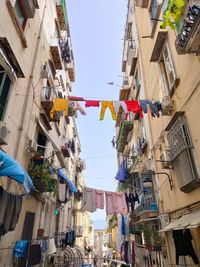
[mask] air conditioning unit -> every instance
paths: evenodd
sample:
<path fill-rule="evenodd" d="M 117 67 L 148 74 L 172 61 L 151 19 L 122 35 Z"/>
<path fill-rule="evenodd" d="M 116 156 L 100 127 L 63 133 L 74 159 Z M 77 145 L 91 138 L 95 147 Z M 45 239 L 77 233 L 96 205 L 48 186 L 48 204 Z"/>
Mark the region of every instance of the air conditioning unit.
<path fill-rule="evenodd" d="M 149 4 L 149 0 L 136 0 L 136 6 L 138 7 L 147 8 Z"/>
<path fill-rule="evenodd" d="M 50 77 L 50 68 L 48 64 L 44 64 L 46 65 L 43 65 L 41 73 L 41 77 L 45 79 Z"/>
<path fill-rule="evenodd" d="M 158 216 L 159 228 L 162 229 L 167 226 L 170 222 L 169 215 L 167 214 L 161 214 Z"/>
<path fill-rule="evenodd" d="M 0 122 L 0 145 L 8 145 L 9 138 L 10 134 L 10 132 L 6 125 L 1 121 Z"/>
<path fill-rule="evenodd" d="M 169 154 L 169 150 L 165 150 L 167 151 L 161 153 L 160 156 L 160 161 L 162 170 L 163 169 L 171 169 L 172 167 L 172 163 L 171 165 Z"/>
<path fill-rule="evenodd" d="M 162 115 L 171 115 L 172 111 L 174 110 L 173 103 L 173 102 L 170 96 L 164 96 L 161 103 L 162 111 Z"/>
<path fill-rule="evenodd" d="M 37 150 L 37 143 L 35 139 L 30 139 L 29 138 L 27 147 L 30 152 L 36 152 Z"/>

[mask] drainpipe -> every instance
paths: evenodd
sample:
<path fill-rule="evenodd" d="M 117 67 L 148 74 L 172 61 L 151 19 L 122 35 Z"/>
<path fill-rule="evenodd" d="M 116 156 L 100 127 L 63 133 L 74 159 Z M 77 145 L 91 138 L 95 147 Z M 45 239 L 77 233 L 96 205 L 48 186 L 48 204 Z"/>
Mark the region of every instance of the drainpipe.
<path fill-rule="evenodd" d="M 39 47 L 41 40 L 41 34 L 43 26 L 46 8 L 46 6 L 47 0 L 45 0 L 45 2 L 42 14 L 42 18 L 40 24 L 40 26 L 37 39 L 35 50 L 33 54 L 33 60 L 32 64 L 31 71 L 28 82 L 27 86 L 24 100 L 22 108 L 22 113 L 18 130 L 19 131 L 17 137 L 17 139 L 14 151 L 14 158 L 17 159 L 19 155 L 20 142 L 21 142 L 22 137 L 22 133 L 24 129 L 25 115 L 27 113 L 27 109 L 29 97 L 31 89 L 31 85 L 32 85 L 35 68 L 35 66 L 37 59 L 39 48 Z"/>

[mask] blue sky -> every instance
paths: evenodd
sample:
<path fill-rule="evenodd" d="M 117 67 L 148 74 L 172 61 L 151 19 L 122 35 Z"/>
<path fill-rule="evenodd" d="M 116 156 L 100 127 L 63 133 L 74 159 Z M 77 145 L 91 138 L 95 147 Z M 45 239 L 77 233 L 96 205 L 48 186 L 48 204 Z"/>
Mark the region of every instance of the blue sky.
<path fill-rule="evenodd" d="M 121 84 L 122 78 L 119 76 L 122 75 L 121 71 L 124 30 L 127 8 L 127 0 L 67 0 L 69 22 L 75 61 L 75 72 L 76 80 L 73 86 L 73 95 L 82 96 L 86 99 L 113 100 L 118 99 L 119 91 L 120 87 L 106 84 L 112 81 L 116 84 Z M 114 191 L 117 184 L 114 178 L 117 171 L 117 162 L 116 153 L 111 144 L 111 140 L 115 134 L 115 122 L 113 121 L 109 110 L 107 110 L 103 121 L 99 121 L 100 108 L 86 108 L 87 116 L 79 115 L 77 122 L 82 150 L 81 155 L 86 161 L 87 168 L 83 175 L 87 186 L 99 189 Z M 105 211 L 99 210 L 92 214 L 92 218 L 97 228 L 105 226 L 101 219 L 105 219 Z"/>

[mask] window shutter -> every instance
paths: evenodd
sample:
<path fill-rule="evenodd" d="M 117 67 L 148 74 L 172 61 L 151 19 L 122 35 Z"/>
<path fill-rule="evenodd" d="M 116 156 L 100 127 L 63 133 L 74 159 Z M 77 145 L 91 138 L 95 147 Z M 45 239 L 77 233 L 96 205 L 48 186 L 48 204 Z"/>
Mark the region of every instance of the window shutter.
<path fill-rule="evenodd" d="M 168 47 L 169 46 L 166 46 L 163 52 L 163 56 L 166 70 L 168 78 L 170 92 L 173 89 L 176 81 L 176 75 L 174 66 L 172 60 Z"/>

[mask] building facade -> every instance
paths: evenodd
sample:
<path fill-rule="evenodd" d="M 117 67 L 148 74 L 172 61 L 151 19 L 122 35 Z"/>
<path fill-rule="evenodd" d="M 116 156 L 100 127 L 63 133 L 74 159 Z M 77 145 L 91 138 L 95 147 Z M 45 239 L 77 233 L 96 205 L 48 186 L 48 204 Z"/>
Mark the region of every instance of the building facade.
<path fill-rule="evenodd" d="M 27 171 L 33 182 L 35 188 L 28 197 L 24 195 L 23 186 L 10 178 L 1 175 L 1 187 L 7 192 L 14 195 L 19 195 L 23 194 L 21 211 L 15 228 L 1 235 L 0 246 L 0 266 L 12 266 L 15 259 L 17 266 L 25 266 L 30 257 L 21 260 L 13 258 L 13 249 L 17 240 L 28 240 L 29 248 L 40 245 L 42 239 L 49 240 L 53 238 L 60 256 L 55 259 L 58 264 L 63 264 L 63 260 L 70 261 L 70 256 L 72 264 L 81 264 L 84 257 L 84 245 L 82 249 L 78 247 L 63 253 L 60 239 L 66 238 L 66 233 L 72 230 L 79 239 L 82 226 L 77 218 L 77 214 L 74 208 L 74 203 L 81 200 L 80 194 L 82 184 L 84 184 L 82 172 L 84 168 L 83 163 L 80 157 L 81 147 L 76 126 L 77 112 L 75 102 L 70 101 L 68 107 L 68 113 L 56 111 L 50 115 L 55 99 L 61 99 L 65 101 L 72 93 L 72 84 L 75 80 L 74 62 L 72 45 L 65 1 L 61 0 L 53 1 L 31 1 L 5 0 L 1 2 L 0 31 L 0 104 L 1 108 L 0 115 L 0 143 L 2 151 L 6 152 L 13 160 L 15 159 L 22 168 Z M 35 256 L 34 260 L 38 263 L 40 256 Z"/>
<path fill-rule="evenodd" d="M 123 110 L 118 115 L 116 126 L 117 134 L 117 148 L 119 164 L 125 159 L 128 178 L 125 183 L 120 189 L 125 192 L 137 194 L 139 198 L 130 214 L 130 231 L 136 244 L 136 266 L 153 266 L 166 266 L 178 264 L 194 266 L 200 261 L 199 241 L 199 212 L 200 204 L 198 195 L 200 191 L 199 184 L 199 175 L 200 153 L 198 142 L 200 135 L 196 115 L 200 98 L 200 61 L 199 54 L 200 50 L 199 27 L 200 5 L 199 1 L 147 1 L 128 1 L 128 11 L 125 31 L 122 70 L 124 74 L 123 84 L 119 94 L 119 100 L 138 100 L 142 106 L 141 100 L 148 100 L 146 113 L 143 107 L 144 118 L 139 118 L 138 114 L 131 114 L 125 117 Z M 190 253 L 188 250 L 179 254 L 180 247 L 177 243 L 177 234 L 181 241 L 187 233 L 193 253 L 193 257 L 189 257 Z"/>

